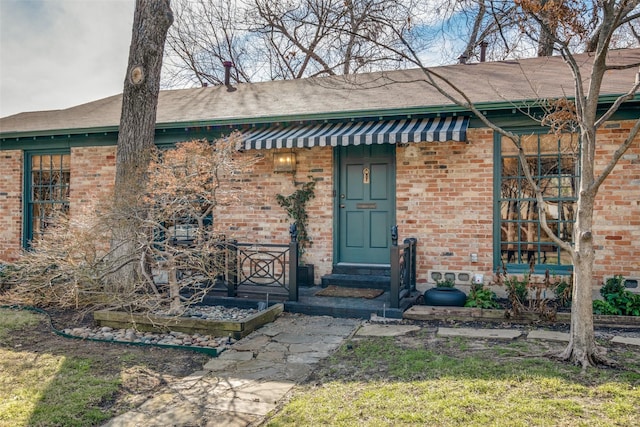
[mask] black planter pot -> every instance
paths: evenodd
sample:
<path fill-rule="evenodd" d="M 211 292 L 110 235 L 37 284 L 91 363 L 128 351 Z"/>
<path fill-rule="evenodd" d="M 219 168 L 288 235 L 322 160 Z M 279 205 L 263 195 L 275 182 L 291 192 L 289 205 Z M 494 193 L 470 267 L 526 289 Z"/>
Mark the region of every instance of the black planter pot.
<path fill-rule="evenodd" d="M 425 305 L 438 306 L 454 306 L 463 307 L 466 301 L 466 294 L 458 289 L 451 287 L 434 287 L 424 292 L 424 301 Z"/>
<path fill-rule="evenodd" d="M 314 286 L 314 264 L 306 264 L 304 265 L 298 265 L 297 269 L 297 273 L 298 277 L 297 276 L 299 286 Z"/>

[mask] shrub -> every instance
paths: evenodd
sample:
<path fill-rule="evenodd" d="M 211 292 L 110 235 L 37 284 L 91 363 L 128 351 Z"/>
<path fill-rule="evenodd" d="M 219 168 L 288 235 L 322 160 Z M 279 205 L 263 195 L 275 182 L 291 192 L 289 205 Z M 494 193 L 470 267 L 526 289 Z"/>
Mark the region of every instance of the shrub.
<path fill-rule="evenodd" d="M 522 304 L 528 300 L 529 296 L 529 278 L 525 275 L 522 280 L 519 279 L 515 276 L 510 276 L 506 279 L 504 283 L 510 300 L 514 301 L 515 300 Z"/>
<path fill-rule="evenodd" d="M 465 307 L 474 307 L 488 309 L 497 308 L 501 308 L 497 301 L 496 294 L 492 291 L 488 289 L 485 289 L 483 284 L 474 284 L 471 288 L 470 292 L 465 303 Z"/>
<path fill-rule="evenodd" d="M 610 315 L 640 316 L 640 296 L 629 291 L 624 286 L 625 280 L 623 276 L 618 275 L 607 280 L 600 290 L 603 300 L 597 300 L 593 302 L 593 310 L 595 314 Z"/>
<path fill-rule="evenodd" d="M 571 305 L 572 293 L 572 284 L 569 282 L 563 280 L 558 282 L 554 289 L 553 289 L 556 296 L 557 301 L 559 305 L 563 307 L 567 307 Z"/>

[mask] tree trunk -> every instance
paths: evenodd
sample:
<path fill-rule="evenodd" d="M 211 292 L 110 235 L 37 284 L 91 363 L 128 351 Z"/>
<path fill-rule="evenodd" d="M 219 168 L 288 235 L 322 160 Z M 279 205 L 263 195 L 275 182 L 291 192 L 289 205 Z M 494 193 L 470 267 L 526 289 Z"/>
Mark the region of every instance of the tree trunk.
<path fill-rule="evenodd" d="M 134 18 L 128 65 L 124 83 L 122 109 L 117 146 L 116 175 L 114 202 L 116 220 L 113 225 L 112 248 L 115 259 L 122 261 L 131 261 L 118 271 L 111 281 L 121 287 L 127 287 L 134 283 L 139 256 L 136 252 L 135 236 L 139 230 L 139 222 L 135 220 L 141 218 L 138 199 L 144 187 L 144 176 L 150 158 L 149 154 L 154 144 L 156 112 L 160 83 L 160 77 L 165 39 L 173 18 L 169 0 L 137 0 Z"/>
<path fill-rule="evenodd" d="M 577 218 L 575 226 L 573 264 L 575 272 L 573 282 L 570 333 L 570 342 L 560 357 L 584 368 L 607 362 L 600 352 L 595 341 L 593 314 L 593 268 L 595 257 L 592 229 L 593 225 L 593 211 L 595 199 L 595 193 L 586 189 L 593 180 L 593 162 L 584 165 L 579 198 L 577 204 Z M 582 138 L 583 144 L 590 138 Z M 587 147 L 583 147 L 583 152 L 588 151 Z M 583 155 L 583 161 L 587 159 Z"/>
<path fill-rule="evenodd" d="M 538 43 L 537 56 L 540 57 L 552 56 L 554 51 L 554 47 L 556 39 L 556 32 L 558 24 L 558 17 L 554 16 L 554 12 L 553 9 L 547 11 L 544 7 L 548 2 L 547 0 L 543 0 L 540 5 L 544 6 L 540 12 L 541 23 L 540 24 L 540 30 Z"/>

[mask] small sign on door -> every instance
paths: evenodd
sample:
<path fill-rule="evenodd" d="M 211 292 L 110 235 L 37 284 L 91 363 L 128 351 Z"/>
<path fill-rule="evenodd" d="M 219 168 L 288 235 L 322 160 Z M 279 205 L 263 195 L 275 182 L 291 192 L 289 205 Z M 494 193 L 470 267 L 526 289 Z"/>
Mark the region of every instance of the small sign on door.
<path fill-rule="evenodd" d="M 370 182 L 370 172 L 369 168 L 364 168 L 363 171 L 363 183 L 365 184 L 369 184 Z"/>

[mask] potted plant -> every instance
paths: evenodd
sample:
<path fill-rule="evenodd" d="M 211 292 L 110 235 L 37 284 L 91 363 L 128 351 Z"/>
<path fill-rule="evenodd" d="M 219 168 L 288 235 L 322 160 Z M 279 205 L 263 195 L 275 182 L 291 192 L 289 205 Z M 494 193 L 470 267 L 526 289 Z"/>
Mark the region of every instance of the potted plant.
<path fill-rule="evenodd" d="M 455 287 L 455 282 L 450 279 L 436 281 L 436 286 L 424 292 L 424 301 L 425 305 L 438 306 L 453 306 L 464 307 L 467 298 L 466 294 Z"/>
<path fill-rule="evenodd" d="M 312 286 L 314 283 L 314 265 L 305 263 L 304 264 L 303 257 L 307 247 L 312 243 L 307 231 L 308 223 L 307 204 L 309 200 L 315 197 L 314 191 L 316 182 L 309 176 L 310 181 L 296 184 L 299 187 L 291 194 L 287 196 L 280 194 L 276 194 L 276 201 L 286 211 L 289 218 L 294 221 L 296 227 L 299 253 L 298 254 L 298 284 Z"/>

